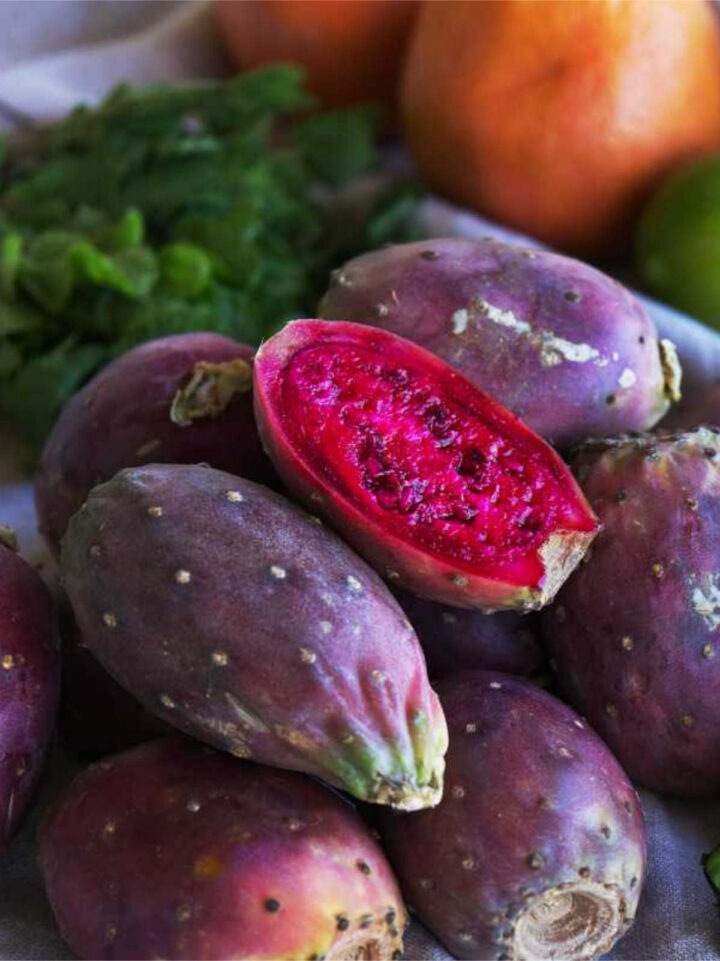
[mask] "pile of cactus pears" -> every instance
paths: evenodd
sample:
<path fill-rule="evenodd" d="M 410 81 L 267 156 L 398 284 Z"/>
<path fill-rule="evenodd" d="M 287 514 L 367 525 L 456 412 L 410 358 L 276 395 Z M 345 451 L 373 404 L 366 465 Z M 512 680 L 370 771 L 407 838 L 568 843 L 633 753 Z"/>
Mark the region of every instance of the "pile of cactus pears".
<path fill-rule="evenodd" d="M 617 282 L 574 260 L 492 241 L 439 239 L 373 251 L 337 269 L 316 318 L 290 322 L 256 351 L 216 334 L 186 334 L 148 343 L 115 360 L 68 403 L 45 446 L 35 484 L 39 524 L 59 564 L 61 592 L 53 601 L 38 575 L 7 546 L 0 547 L 0 841 L 8 842 L 30 804 L 57 718 L 64 748 L 95 761 L 46 812 L 39 836 L 39 867 L 62 935 L 79 958 L 401 959 L 409 908 L 454 957 L 492 961 L 584 961 L 608 952 L 641 910 L 648 851 L 637 785 L 677 796 L 720 795 L 720 438 L 715 394 L 676 410 L 653 432 L 679 394 L 680 364 L 637 300 Z M 718 852 L 704 859 L 709 880 L 719 886 Z"/>

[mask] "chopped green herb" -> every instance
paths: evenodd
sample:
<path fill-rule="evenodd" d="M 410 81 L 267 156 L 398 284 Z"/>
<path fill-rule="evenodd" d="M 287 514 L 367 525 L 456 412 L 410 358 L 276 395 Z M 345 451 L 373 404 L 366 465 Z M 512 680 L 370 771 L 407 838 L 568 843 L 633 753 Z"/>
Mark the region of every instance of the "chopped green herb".
<path fill-rule="evenodd" d="M 199 83 L 141 88 L 117 87 L 97 109 L 78 107 L 63 121 L 6 144 L 0 162 L 0 410 L 41 441 L 64 401 L 104 362 L 138 342 L 172 333 L 211 329 L 255 345 L 292 317 L 312 314 L 331 268 L 351 255 L 379 243 L 410 238 L 409 221 L 418 197 L 417 184 L 400 185 L 352 215 L 340 217 L 327 200 L 355 178 L 376 169 L 376 112 L 368 107 L 315 115 L 298 69 L 288 66 L 252 71 L 223 84 Z"/>

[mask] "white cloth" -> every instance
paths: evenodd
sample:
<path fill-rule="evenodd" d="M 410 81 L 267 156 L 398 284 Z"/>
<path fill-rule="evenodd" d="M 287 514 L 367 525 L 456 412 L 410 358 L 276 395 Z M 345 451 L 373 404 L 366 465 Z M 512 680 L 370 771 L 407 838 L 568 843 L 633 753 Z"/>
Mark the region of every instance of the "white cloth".
<path fill-rule="evenodd" d="M 224 74 L 228 66 L 202 2 L 101 2 L 8 0 L 0 5 L 0 126 L 55 118 L 80 101 L 93 103 L 117 81 L 147 82 Z M 612 958 L 651 961 L 720 961 L 720 920 L 712 896 L 700 870 L 700 856 L 720 841 L 720 801 L 684 802 L 642 794 L 649 836 L 650 869 L 635 926 L 611 954 Z M 0 961 L 31 961 L 72 958 L 56 930 L 34 862 L 33 838 L 41 809 L 70 777 L 76 764 L 57 750 L 49 766 L 43 796 L 18 840 L 0 858 Z M 30 485 L 20 469 L 21 455 L 0 425 L 0 523 L 11 523 L 19 532 L 23 554 L 35 563 L 43 563 L 44 552 L 36 533 Z M 706 328 L 662 306 L 646 301 L 663 335 L 672 338 L 677 344 L 690 388 L 720 380 L 720 338 Z M 430 200 L 422 208 L 421 219 L 428 236 L 456 235 L 474 236 L 502 232 L 496 227 L 440 201 Z M 445 960 L 448 956 L 416 921 L 412 923 L 406 943 L 406 958 Z"/>

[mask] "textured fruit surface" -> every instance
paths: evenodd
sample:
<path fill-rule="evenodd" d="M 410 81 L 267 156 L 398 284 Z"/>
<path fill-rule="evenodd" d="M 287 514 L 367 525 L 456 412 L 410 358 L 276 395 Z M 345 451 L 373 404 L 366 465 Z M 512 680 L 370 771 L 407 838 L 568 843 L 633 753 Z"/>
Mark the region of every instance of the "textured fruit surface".
<path fill-rule="evenodd" d="M 646 287 L 661 299 L 714 326 L 720 326 L 720 274 L 717 269 L 720 252 L 720 156 L 714 154 L 693 162 L 673 173 L 653 196 L 639 220 L 636 238 L 636 261 L 638 270 Z"/>
<path fill-rule="evenodd" d="M 97 757 L 126 749 L 169 733 L 173 730 L 159 718 L 149 712 L 105 670 L 85 644 L 68 604 L 63 604 L 60 609 L 62 684 L 58 725 L 64 743 L 76 753 L 90 757 Z"/>
<path fill-rule="evenodd" d="M 48 817 L 40 839 L 40 863 L 49 899 L 66 940 L 80 957 L 90 959 L 227 959 L 388 958 L 401 949 L 405 914 L 396 883 L 379 846 L 347 802 L 303 776 L 242 762 L 179 738 L 156 741 L 98 763 L 79 776 Z"/>
<path fill-rule="evenodd" d="M 60 684 L 60 665 L 56 626 L 49 594 L 37 573 L 9 548 L 0 544 L 0 849 L 12 837 L 31 800 L 40 775 L 45 754 L 54 727 Z"/>
<path fill-rule="evenodd" d="M 436 354 L 523 419 L 532 429 L 561 446 L 625 430 L 640 430 L 655 425 L 679 391 L 679 368 L 671 342 L 659 342 L 654 325 L 638 300 L 617 282 L 585 264 L 551 253 L 488 240 L 438 239 L 393 246 L 356 257 L 333 274 L 333 283 L 320 305 L 320 316 L 370 324 L 410 339 Z"/>
<path fill-rule="evenodd" d="M 36 481 L 36 502 L 42 531 L 56 551 L 72 514 L 79 509 L 93 486 L 112 477 L 121 468 L 149 463 L 204 463 L 270 484 L 275 477 L 260 444 L 252 412 L 251 348 L 214 333 L 193 333 L 158 339 L 133 349 L 105 368 L 68 403 L 45 444 Z"/>
<path fill-rule="evenodd" d="M 260 347 L 254 367 L 256 413 L 264 444 L 285 484 L 302 500 L 327 519 L 391 582 L 428 598 L 462 607 L 531 609 L 547 602 L 579 561 L 597 530 L 595 518 L 561 458 L 522 422 L 433 355 L 396 335 L 357 324 L 321 321 L 295 321 Z"/>
<path fill-rule="evenodd" d="M 417 638 L 399 606 L 375 573 L 336 536 L 284 498 L 255 483 L 203 466 L 151 465 L 123 471 L 91 493 L 85 508 L 73 517 L 61 552 L 63 576 L 85 642 L 106 668 L 149 709 L 188 733 L 241 757 L 315 774 L 365 800 L 412 809 L 439 802 L 447 734 L 440 704 L 428 684 L 425 663 Z"/>
<path fill-rule="evenodd" d="M 645 871 L 645 838 L 642 811 L 635 791 L 608 749 L 573 711 L 529 682 L 500 673 L 470 672 L 440 681 L 438 688 L 447 716 L 450 736 L 445 796 L 437 809 L 407 817 L 382 816 L 382 840 L 409 904 L 455 957 L 473 959 L 581 959 L 603 954 L 623 934 L 634 917 Z"/>
<path fill-rule="evenodd" d="M 689 398 L 687 402 L 682 402 L 673 408 L 661 424 L 661 428 L 684 429 L 690 429 L 705 425 L 720 427 L 720 385 L 715 385 L 700 395 Z"/>
<path fill-rule="evenodd" d="M 589 255 L 606 254 L 630 245 L 633 221 L 643 201 L 659 179 L 684 160 L 720 146 L 720 43 L 712 4 L 674 0 L 657 4 L 620 0 L 555 0 L 543 3 L 526 0 L 491 3 L 431 1 L 423 4 L 406 59 L 401 100 L 405 132 L 422 177 L 437 191 L 560 248 Z"/>
<path fill-rule="evenodd" d="M 720 441 L 717 433 L 702 428 L 692 432 L 620 438 L 588 444 L 577 454 L 576 471 L 604 526 L 589 556 L 543 620 L 544 634 L 564 692 L 609 745 L 631 777 L 649 788 L 679 795 L 711 795 L 720 791 L 720 728 L 717 723 L 720 694 Z"/>
<path fill-rule="evenodd" d="M 521 675 L 534 675 L 544 670 L 546 661 L 539 639 L 539 627 L 536 614 L 522 615 L 510 611 L 487 615 L 477 611 L 467 611 L 425 600 L 404 591 L 397 591 L 396 596 L 417 634 L 425 654 L 429 676 L 435 678 L 465 670 L 492 670 Z"/>
<path fill-rule="evenodd" d="M 329 0 L 319 3 L 314 0 L 264 0 L 260 3 L 215 2 L 214 9 L 225 41 L 237 65 L 246 69 L 280 61 L 300 64 L 306 71 L 308 88 L 326 106 L 334 107 L 361 102 L 379 101 L 394 104 L 404 51 L 417 11 L 418 3 L 392 0 Z"/>

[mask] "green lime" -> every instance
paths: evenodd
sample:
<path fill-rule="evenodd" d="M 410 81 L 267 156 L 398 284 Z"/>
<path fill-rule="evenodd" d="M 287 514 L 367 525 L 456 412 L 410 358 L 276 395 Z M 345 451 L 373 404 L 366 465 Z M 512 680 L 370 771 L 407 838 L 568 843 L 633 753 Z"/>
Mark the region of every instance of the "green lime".
<path fill-rule="evenodd" d="M 636 248 L 637 268 L 647 288 L 659 298 L 714 326 L 720 327 L 720 155 L 711 155 L 688 164 L 669 177 L 651 199 L 641 216 L 638 227 Z"/>

